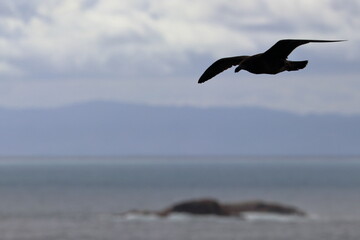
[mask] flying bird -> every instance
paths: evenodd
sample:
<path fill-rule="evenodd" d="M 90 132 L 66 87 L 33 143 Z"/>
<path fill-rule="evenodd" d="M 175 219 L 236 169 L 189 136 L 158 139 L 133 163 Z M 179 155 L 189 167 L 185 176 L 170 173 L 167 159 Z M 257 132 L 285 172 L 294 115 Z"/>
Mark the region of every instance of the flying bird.
<path fill-rule="evenodd" d="M 212 78 L 222 72 L 236 65 L 235 72 L 238 72 L 242 69 L 246 70 L 251 73 L 258 74 L 276 74 L 285 71 L 296 71 L 305 68 L 308 62 L 307 60 L 303 61 L 291 61 L 287 60 L 288 55 L 296 48 L 301 45 L 306 44 L 312 42 L 320 43 L 333 42 L 341 42 L 346 40 L 313 40 L 291 39 L 280 40 L 269 49 L 263 53 L 258 54 L 250 56 L 236 56 L 232 57 L 222 58 L 216 61 L 209 67 L 205 71 L 199 79 L 198 83 L 203 83 L 208 80 Z"/>

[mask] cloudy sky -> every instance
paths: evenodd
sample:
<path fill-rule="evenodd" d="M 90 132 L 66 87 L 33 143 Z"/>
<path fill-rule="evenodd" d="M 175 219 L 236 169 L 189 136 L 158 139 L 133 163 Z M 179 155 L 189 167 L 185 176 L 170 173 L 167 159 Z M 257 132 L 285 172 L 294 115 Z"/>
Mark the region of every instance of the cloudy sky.
<path fill-rule="evenodd" d="M 234 0 L 230 1 L 216 0 L 73 0 L 0 0 L 0 106 L 13 108 L 44 107 L 53 107 L 82 102 L 101 100 L 153 105 L 220 106 L 255 106 L 301 113 L 331 113 L 360 114 L 360 2 L 356 0 L 296 0 Z M 308 44 L 298 48 L 288 57 L 293 60 L 310 60 L 306 69 L 296 72 L 286 72 L 275 76 L 253 75 L 245 71 L 235 74 L 230 70 L 201 85 L 196 84 L 200 75 L 217 58 L 235 55 L 249 55 L 264 51 L 281 38 L 340 39 L 350 40 L 342 43 Z"/>

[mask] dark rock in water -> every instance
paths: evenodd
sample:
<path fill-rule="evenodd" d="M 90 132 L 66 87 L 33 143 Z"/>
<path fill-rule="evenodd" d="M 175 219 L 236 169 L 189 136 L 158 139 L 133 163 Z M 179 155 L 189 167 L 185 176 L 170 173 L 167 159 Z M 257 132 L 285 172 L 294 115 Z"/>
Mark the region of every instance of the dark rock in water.
<path fill-rule="evenodd" d="M 228 215 L 228 214 L 223 207 L 218 201 L 211 199 L 202 199 L 198 200 L 195 200 L 187 201 L 176 204 L 169 208 L 161 212 L 161 215 L 167 215 L 171 213 L 187 213 L 197 215 L 215 215 L 224 216 Z"/>
<path fill-rule="evenodd" d="M 302 216 L 306 216 L 305 212 L 302 211 L 294 207 L 281 204 L 277 203 L 273 203 L 261 201 L 252 201 L 228 204 L 220 202 L 214 199 L 197 199 L 193 200 L 185 201 L 174 205 L 161 211 L 155 212 L 143 210 L 134 210 L 127 213 L 141 214 L 145 215 L 152 214 L 165 217 L 173 213 L 183 213 L 197 215 L 204 215 L 227 216 L 241 216 L 242 213 L 250 212 L 261 213 L 266 213 L 287 215 Z"/>
<path fill-rule="evenodd" d="M 305 212 L 294 207 L 281 204 L 277 203 L 268 202 L 260 201 L 249 201 L 247 202 L 243 202 L 235 204 L 224 204 L 222 205 L 223 209 L 231 215 L 234 214 L 239 214 L 247 212 L 268 213 L 287 215 L 291 215 L 304 216 L 306 215 Z"/>

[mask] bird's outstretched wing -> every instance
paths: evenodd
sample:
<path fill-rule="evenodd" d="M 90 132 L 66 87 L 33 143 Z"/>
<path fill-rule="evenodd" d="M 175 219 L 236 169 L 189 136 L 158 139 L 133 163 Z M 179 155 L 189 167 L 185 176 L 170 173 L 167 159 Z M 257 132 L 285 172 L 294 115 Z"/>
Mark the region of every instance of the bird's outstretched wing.
<path fill-rule="evenodd" d="M 234 56 L 236 57 L 232 57 L 222 58 L 214 62 L 211 66 L 207 68 L 203 74 L 201 76 L 198 82 L 198 83 L 202 83 L 212 78 L 218 74 L 234 66 L 239 65 L 241 61 L 242 61 L 249 56 Z"/>
<path fill-rule="evenodd" d="M 336 42 L 347 41 L 345 40 L 315 40 L 295 39 L 283 39 L 285 40 L 280 40 L 263 54 L 266 56 L 275 57 L 279 58 L 286 59 L 291 52 L 296 48 L 301 45 L 306 44 L 312 42 L 322 43 L 329 42 Z"/>

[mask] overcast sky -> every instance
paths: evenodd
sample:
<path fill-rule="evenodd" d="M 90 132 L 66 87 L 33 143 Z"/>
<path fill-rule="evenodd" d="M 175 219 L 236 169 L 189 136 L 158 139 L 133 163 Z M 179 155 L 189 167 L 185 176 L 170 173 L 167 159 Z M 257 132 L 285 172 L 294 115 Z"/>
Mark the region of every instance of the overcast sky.
<path fill-rule="evenodd" d="M 255 106 L 301 113 L 360 113 L 360 2 L 356 0 L 296 0 L 234 0 L 230 1 L 216 0 L 67 0 L 0 0 L 0 107 L 52 107 L 81 102 L 104 100 L 143 104 L 206 106 Z M 253 75 L 245 71 L 235 74 L 230 70 L 201 85 L 196 83 L 202 72 L 217 58 L 235 55 L 249 55 L 264 51 L 281 38 L 340 39 L 350 40 L 342 43 L 312 43 L 297 48 L 288 58 L 294 60 L 309 60 L 308 66 L 303 70 L 296 72 L 286 72 L 275 76 Z"/>

